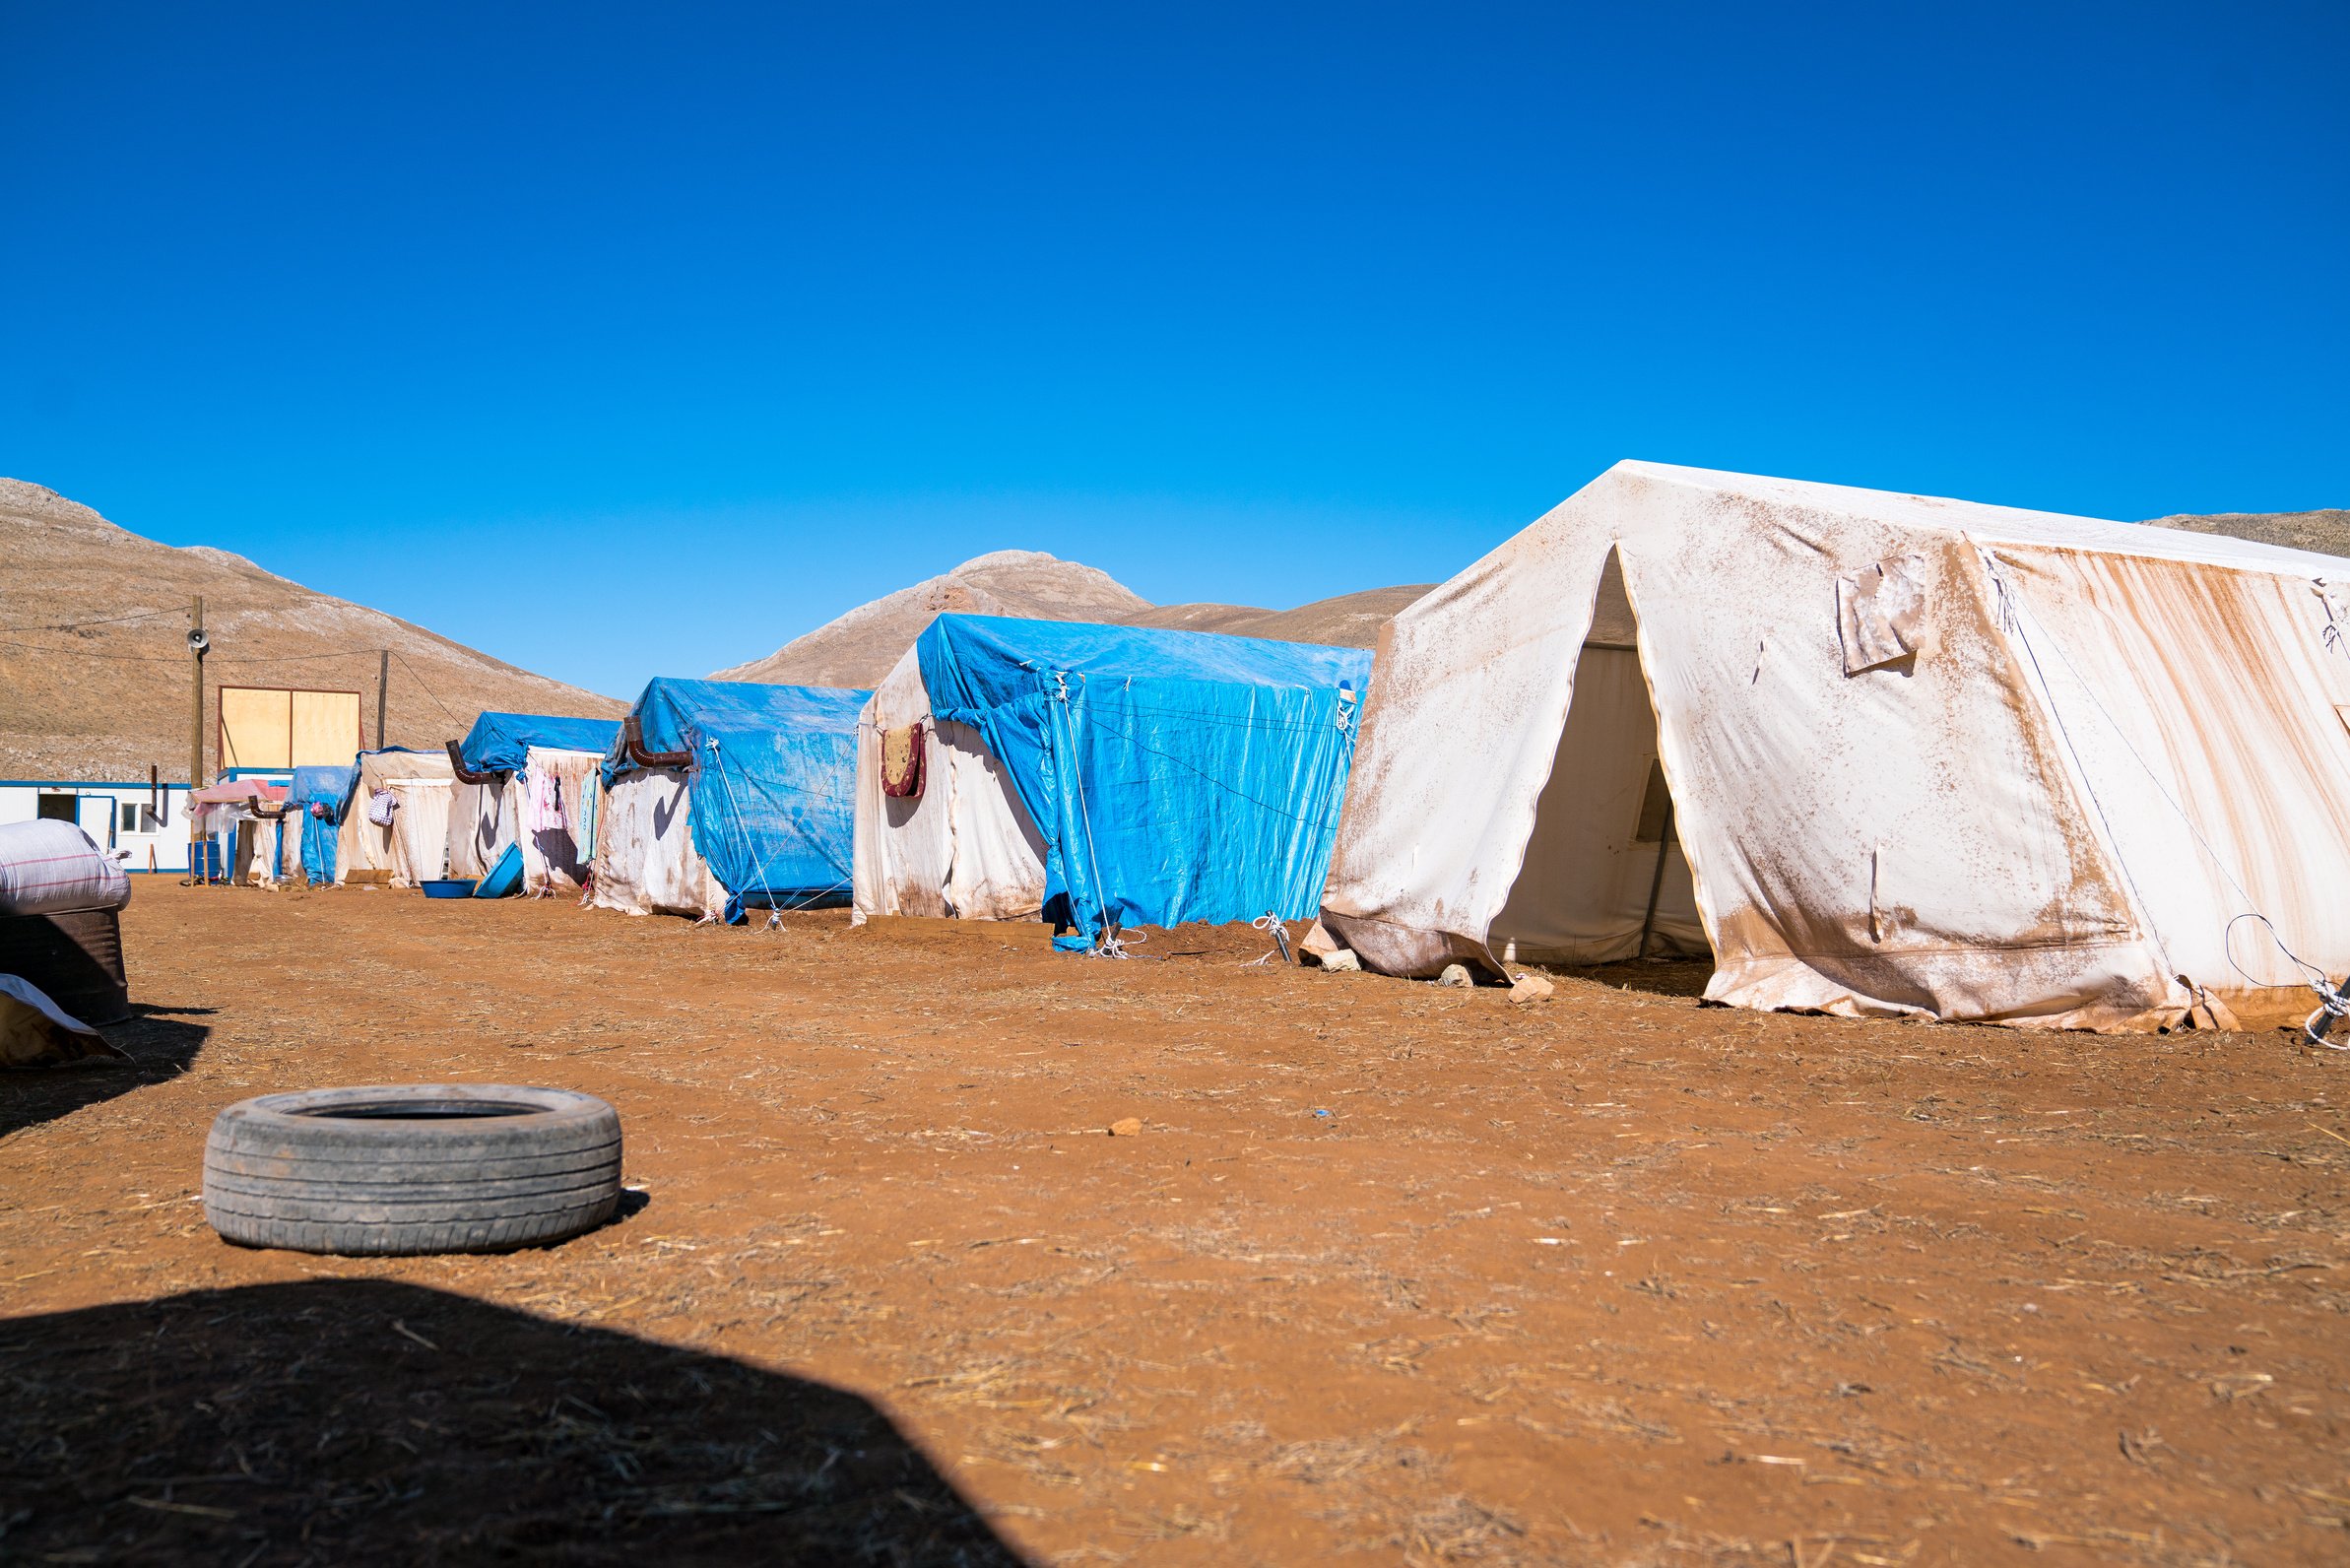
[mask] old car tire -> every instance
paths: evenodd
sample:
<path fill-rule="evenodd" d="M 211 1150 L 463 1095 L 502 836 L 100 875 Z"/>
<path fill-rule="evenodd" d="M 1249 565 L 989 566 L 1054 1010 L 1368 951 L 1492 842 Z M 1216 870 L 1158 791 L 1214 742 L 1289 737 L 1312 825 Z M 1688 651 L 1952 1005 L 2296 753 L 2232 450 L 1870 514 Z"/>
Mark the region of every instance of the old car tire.
<path fill-rule="evenodd" d="M 246 1245 L 354 1256 L 501 1251 L 563 1239 L 602 1223 L 614 1213 L 620 1192 L 621 1132 L 614 1107 L 582 1092 L 517 1086 L 458 1084 L 337 1088 L 267 1095 L 239 1102 L 219 1113 L 206 1144 L 203 1196 L 208 1220 L 224 1238 Z"/>

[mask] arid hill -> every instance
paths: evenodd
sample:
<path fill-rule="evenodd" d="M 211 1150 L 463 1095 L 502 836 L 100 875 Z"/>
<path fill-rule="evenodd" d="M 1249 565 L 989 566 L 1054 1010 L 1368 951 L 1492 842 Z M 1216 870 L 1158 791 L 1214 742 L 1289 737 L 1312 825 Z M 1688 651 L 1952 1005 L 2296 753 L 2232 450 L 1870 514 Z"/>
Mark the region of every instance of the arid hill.
<path fill-rule="evenodd" d="M 797 638 L 763 658 L 716 672 L 712 679 L 865 689 L 878 685 L 931 621 L 944 612 L 1067 621 L 1119 621 L 1149 604 L 1099 570 L 1038 552 L 1003 551 L 980 555 L 948 571 L 869 602 Z"/>
<path fill-rule="evenodd" d="M 1426 589 L 1420 586 L 1367 590 L 1286 611 L 1211 603 L 1154 606 L 1098 569 L 1036 552 L 1008 551 L 982 555 L 945 573 L 861 606 L 758 660 L 719 671 L 713 679 L 863 688 L 878 686 L 934 617 L 946 612 L 1058 621 L 1086 621 L 1370 647 L 1382 623 Z"/>
<path fill-rule="evenodd" d="M 2350 509 L 2333 508 L 2292 513 L 2247 514 L 2177 515 L 2151 520 L 2151 525 L 2237 538 L 2340 556 L 2350 556 Z"/>
<path fill-rule="evenodd" d="M 143 781 L 152 762 L 167 781 L 184 781 L 189 757 L 190 697 L 185 612 L 196 594 L 206 600 L 207 690 L 222 685 L 292 686 L 361 691 L 366 740 L 373 744 L 378 649 L 392 649 L 386 717 L 392 744 L 430 747 L 463 732 L 483 708 L 595 716 L 618 715 L 625 704 L 526 672 L 388 615 L 308 590 L 223 550 L 173 547 L 143 538 L 37 485 L 0 479 L 0 777 Z M 207 769 L 215 766 L 217 703 L 207 704 Z"/>
<path fill-rule="evenodd" d="M 1156 607 L 1126 618 L 1130 624 L 1208 631 L 1269 639 L 1374 648 L 1380 628 L 1399 612 L 1429 591 L 1433 584 L 1419 584 L 1364 590 L 1316 602 L 1287 611 L 1209 603 Z"/>

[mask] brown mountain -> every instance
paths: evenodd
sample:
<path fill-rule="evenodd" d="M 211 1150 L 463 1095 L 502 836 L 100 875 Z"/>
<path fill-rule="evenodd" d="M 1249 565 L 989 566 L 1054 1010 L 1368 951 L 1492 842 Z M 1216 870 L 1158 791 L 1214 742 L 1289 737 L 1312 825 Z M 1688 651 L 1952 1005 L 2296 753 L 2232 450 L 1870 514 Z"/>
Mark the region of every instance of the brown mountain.
<path fill-rule="evenodd" d="M 2350 556 L 2350 509 L 2333 508 L 2291 513 L 2177 515 L 2150 520 L 2151 525 L 2208 534 L 2216 534 L 2339 556 Z"/>
<path fill-rule="evenodd" d="M 761 659 L 720 671 L 712 679 L 863 688 L 878 686 L 935 616 L 944 613 L 997 615 L 1055 621 L 1088 621 L 1367 647 L 1374 645 L 1380 624 L 1426 590 L 1424 586 L 1368 590 L 1285 611 L 1210 603 L 1156 607 L 1097 569 L 1035 552 L 1006 551 L 983 555 L 942 574 L 856 608 Z"/>
<path fill-rule="evenodd" d="M 1129 624 L 1208 631 L 1269 639 L 1374 648 L 1380 628 L 1400 611 L 1429 591 L 1433 585 L 1421 584 L 1364 590 L 1316 602 L 1287 611 L 1209 603 L 1156 607 L 1125 618 Z"/>
<path fill-rule="evenodd" d="M 856 688 L 877 686 L 937 614 L 961 613 L 1065 621 L 1118 621 L 1149 604 L 1098 569 L 1036 552 L 1005 551 L 980 555 L 943 574 L 896 591 L 852 610 L 762 658 L 717 672 L 712 679 Z"/>
<path fill-rule="evenodd" d="M 626 705 L 524 671 L 390 616 L 306 589 L 227 552 L 205 547 L 176 548 L 143 538 L 37 485 L 0 479 L 0 777 L 128 781 L 144 779 L 152 762 L 167 781 L 185 780 L 189 758 L 190 689 L 186 612 L 194 595 L 205 598 L 208 690 L 224 684 L 359 690 L 367 740 L 373 744 L 379 649 L 393 650 L 386 707 L 391 743 L 429 748 L 463 732 L 484 708 L 588 716 L 617 716 Z M 207 704 L 206 767 L 214 767 L 216 701 Z"/>

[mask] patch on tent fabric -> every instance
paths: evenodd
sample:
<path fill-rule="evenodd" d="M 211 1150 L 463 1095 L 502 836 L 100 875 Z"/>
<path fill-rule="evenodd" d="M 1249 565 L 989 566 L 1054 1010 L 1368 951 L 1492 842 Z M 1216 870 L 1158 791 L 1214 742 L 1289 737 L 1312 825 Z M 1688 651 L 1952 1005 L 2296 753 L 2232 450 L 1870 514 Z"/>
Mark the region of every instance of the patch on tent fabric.
<path fill-rule="evenodd" d="M 1854 576 L 1837 578 L 1837 607 L 1845 673 L 1848 677 L 1897 664 L 1918 652 L 1926 571 L 1925 558 L 1914 555 L 1882 559 Z"/>
<path fill-rule="evenodd" d="M 881 747 L 881 779 L 884 796 L 898 798 L 920 797 L 924 788 L 925 725 L 918 722 L 883 732 Z"/>

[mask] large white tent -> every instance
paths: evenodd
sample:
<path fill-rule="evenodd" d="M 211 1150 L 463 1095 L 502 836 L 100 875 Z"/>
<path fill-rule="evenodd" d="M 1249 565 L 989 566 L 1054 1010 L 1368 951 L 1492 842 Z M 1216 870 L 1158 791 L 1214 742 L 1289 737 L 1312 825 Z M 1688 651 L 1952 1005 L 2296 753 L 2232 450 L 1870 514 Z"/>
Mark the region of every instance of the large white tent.
<path fill-rule="evenodd" d="M 1594 962 L 1669 949 L 1713 953 L 1709 998 L 1731 1005 L 2100 1028 L 2270 1021 L 2308 1012 L 2310 967 L 2350 967 L 2350 560 L 2203 535 L 1895 493 L 1625 462 L 1399 616 L 1384 635 L 1324 904 L 1323 924 L 1373 968 L 1418 976 L 1457 959 Z"/>

